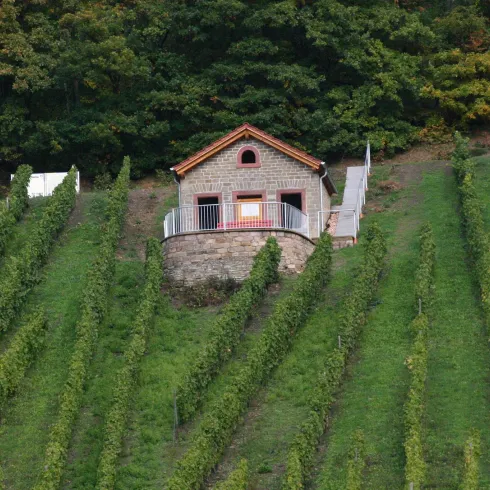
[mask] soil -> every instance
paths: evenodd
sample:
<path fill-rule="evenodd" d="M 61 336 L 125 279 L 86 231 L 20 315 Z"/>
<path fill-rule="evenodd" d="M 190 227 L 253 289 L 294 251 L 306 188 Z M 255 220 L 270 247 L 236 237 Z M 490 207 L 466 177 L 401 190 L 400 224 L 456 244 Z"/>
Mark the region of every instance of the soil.
<path fill-rule="evenodd" d="M 75 207 L 72 211 L 67 224 L 67 229 L 75 228 L 79 225 L 84 221 L 83 206 L 83 194 L 78 194 L 76 197 Z"/>
<path fill-rule="evenodd" d="M 148 237 L 155 236 L 160 239 L 163 238 L 163 228 L 158 223 L 158 217 L 162 209 L 167 198 L 175 192 L 175 186 L 161 187 L 153 187 L 149 185 L 144 187 L 131 190 L 129 194 L 127 215 L 117 253 L 118 258 L 145 260 L 146 241 Z"/>

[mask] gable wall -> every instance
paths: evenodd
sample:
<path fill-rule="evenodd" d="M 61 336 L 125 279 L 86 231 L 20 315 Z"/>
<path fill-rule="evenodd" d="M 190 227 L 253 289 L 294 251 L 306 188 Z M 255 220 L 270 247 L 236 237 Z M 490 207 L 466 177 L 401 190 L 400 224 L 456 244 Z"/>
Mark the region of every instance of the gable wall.
<path fill-rule="evenodd" d="M 181 181 L 181 205 L 194 205 L 194 195 L 208 193 L 222 193 L 222 202 L 227 203 L 232 202 L 232 191 L 267 191 L 267 201 L 277 201 L 276 190 L 281 189 L 304 189 L 306 193 L 306 211 L 310 218 L 310 237 L 317 237 L 317 214 L 320 209 L 320 183 L 319 174 L 303 163 L 299 162 L 262 142 L 253 138 L 246 139 L 242 138 L 216 154 L 189 171 Z M 236 168 L 237 154 L 241 147 L 251 145 L 256 147 L 260 154 L 261 168 Z M 330 197 L 323 187 L 323 196 L 324 210 L 330 209 Z"/>

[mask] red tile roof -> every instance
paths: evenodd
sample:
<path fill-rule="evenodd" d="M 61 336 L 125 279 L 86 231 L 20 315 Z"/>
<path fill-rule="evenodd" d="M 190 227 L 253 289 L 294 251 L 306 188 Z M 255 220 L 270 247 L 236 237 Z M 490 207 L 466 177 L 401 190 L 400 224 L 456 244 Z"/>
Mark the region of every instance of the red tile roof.
<path fill-rule="evenodd" d="M 216 149 L 220 150 L 243 136 L 254 136 L 263 141 L 272 144 L 280 150 L 282 149 L 286 152 L 295 154 L 309 162 L 311 167 L 318 168 L 322 161 L 286 143 L 253 126 L 248 123 L 245 123 L 223 137 L 217 140 L 172 168 L 180 174 L 179 170 L 183 169 L 188 170 L 215 152 Z"/>
<path fill-rule="evenodd" d="M 269 145 L 312 168 L 313 170 L 320 171 L 322 161 L 280 140 L 253 126 L 248 123 L 244 123 L 226 135 L 212 143 L 172 168 L 176 172 L 178 176 L 183 176 L 194 167 L 221 150 L 225 148 L 242 137 L 253 137 Z M 325 183 L 330 194 L 336 192 L 335 187 L 328 176 Z"/>

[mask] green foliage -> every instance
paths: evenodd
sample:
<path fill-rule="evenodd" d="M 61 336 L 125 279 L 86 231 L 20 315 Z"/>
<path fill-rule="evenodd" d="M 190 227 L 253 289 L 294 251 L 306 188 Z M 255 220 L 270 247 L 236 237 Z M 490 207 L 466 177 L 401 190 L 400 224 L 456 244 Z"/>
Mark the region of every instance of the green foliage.
<path fill-rule="evenodd" d="M 431 69 L 430 61 L 437 64 L 438 54 L 458 48 L 464 51 L 485 51 L 486 21 L 476 6 L 464 8 L 465 0 L 448 2 L 454 10 L 423 0 L 368 2 L 364 0 L 273 1 L 252 2 L 213 0 L 194 2 L 140 0 L 136 2 L 19 2 L 5 0 L 0 8 L 2 22 L 0 64 L 0 156 L 12 170 L 21 162 L 55 170 L 75 161 L 85 175 L 116 174 L 123 154 L 132 153 L 134 176 L 169 167 L 246 120 L 325 159 L 329 154 L 360 153 L 369 137 L 374 151 L 389 152 L 408 147 L 431 114 L 447 111 L 426 102 L 425 97 L 445 103 L 444 97 L 420 92 L 421 87 L 432 87 L 448 94 L 443 82 L 459 84 L 452 73 Z M 471 85 L 474 91 L 468 98 L 486 99 L 484 86 Z M 478 66 L 478 82 L 486 78 L 484 66 Z"/>
<path fill-rule="evenodd" d="M 266 292 L 267 287 L 277 280 L 277 271 L 281 255 L 281 251 L 275 238 L 270 237 L 254 259 L 253 266 L 250 275 L 243 283 L 239 291 L 232 296 L 213 326 L 208 342 L 179 384 L 177 391 L 177 404 L 180 421 L 185 422 L 191 419 L 200 404 L 202 396 L 206 388 L 219 371 L 220 367 L 230 358 L 235 347 L 240 340 L 240 336 L 247 320 Z"/>
<path fill-rule="evenodd" d="M 111 188 L 112 184 L 113 183 L 111 174 L 107 172 L 96 175 L 94 181 L 94 189 L 97 190 L 107 190 Z"/>
<path fill-rule="evenodd" d="M 479 481 L 479 460 L 481 453 L 480 440 L 480 436 L 478 432 L 474 431 L 474 433 L 470 436 L 466 442 L 464 450 L 464 469 L 463 480 L 461 486 L 461 490 L 477 490 L 480 488 Z"/>
<path fill-rule="evenodd" d="M 0 208 L 0 256 L 4 253 L 6 244 L 12 231 L 14 225 L 22 216 L 24 211 L 28 205 L 28 186 L 32 172 L 32 168 L 27 165 L 20 165 L 17 170 L 11 184 L 11 188 L 9 198 L 9 208 Z"/>
<path fill-rule="evenodd" d="M 428 70 L 428 79 L 421 92 L 423 98 L 437 103 L 437 110 L 448 124 L 466 127 L 490 121 L 490 99 L 489 95 L 490 79 L 489 75 L 490 57 L 489 51 L 481 52 L 465 52 L 458 48 L 437 53 L 432 57 L 430 66 Z"/>
<path fill-rule="evenodd" d="M 0 358 L 0 404 L 15 392 L 27 369 L 36 355 L 44 345 L 44 338 L 48 325 L 45 313 L 41 312 L 30 316 L 16 334 L 8 347 Z"/>
<path fill-rule="evenodd" d="M 425 404 L 425 385 L 427 374 L 428 350 L 427 346 L 429 325 L 427 310 L 431 302 L 435 263 L 435 245 L 431 226 L 427 223 L 422 229 L 420 243 L 420 257 L 415 279 L 415 298 L 417 302 L 417 309 L 421 309 L 409 328 L 415 337 L 411 354 L 405 362 L 410 372 L 410 385 L 407 401 L 405 405 L 405 415 L 406 437 L 404 445 L 406 457 L 405 476 L 407 489 L 413 484 L 413 490 L 418 490 L 425 485 L 426 467 L 423 453 L 422 434 L 422 421 Z"/>
<path fill-rule="evenodd" d="M 433 286 L 435 262 L 435 244 L 432 229 L 430 224 L 426 224 L 421 228 L 420 245 L 420 261 L 416 272 L 415 287 L 415 298 L 417 305 L 417 310 L 419 306 L 418 301 L 421 300 L 421 307 L 423 312 L 430 306 L 432 297 L 431 290 Z"/>
<path fill-rule="evenodd" d="M 364 257 L 359 273 L 348 296 L 342 304 L 339 333 L 341 345 L 333 350 L 327 357 L 324 367 L 319 374 L 315 389 L 311 397 L 308 416 L 291 446 L 288 455 L 287 468 L 282 488 L 289 490 L 298 490 L 303 489 L 307 477 L 311 468 L 318 441 L 324 431 L 326 417 L 335 398 L 335 392 L 340 383 L 349 355 L 355 345 L 363 325 L 365 324 L 371 303 L 375 295 L 386 252 L 385 238 L 377 224 L 373 222 L 366 231 Z"/>
<path fill-rule="evenodd" d="M 218 461 L 251 397 L 266 380 L 275 367 L 280 364 L 288 352 L 296 332 L 304 323 L 312 307 L 320 296 L 321 290 L 329 278 L 332 258 L 332 250 L 331 237 L 324 232 L 307 262 L 305 270 L 296 281 L 293 292 L 277 303 L 262 334 L 248 355 L 247 360 L 231 381 L 225 391 L 205 416 L 194 437 L 190 448 L 179 462 L 176 471 L 166 486 L 170 490 L 180 490 L 184 488 L 199 488 L 204 482 L 206 477 Z"/>
<path fill-rule="evenodd" d="M 61 394 L 60 405 L 57 420 L 51 431 L 41 477 L 35 487 L 36 490 L 54 490 L 58 488 L 66 459 L 68 447 L 72 432 L 73 425 L 79 410 L 88 368 L 97 336 L 97 330 L 106 310 L 107 304 L 107 293 L 114 274 L 115 254 L 119 238 L 120 231 L 123 224 L 126 210 L 129 185 L 130 163 L 129 158 L 125 157 L 123 166 L 111 192 L 107 210 L 107 222 L 103 227 L 103 239 L 96 258 L 88 274 L 87 284 L 82 300 L 80 321 L 77 325 L 77 338 L 68 369 L 67 381 Z"/>
<path fill-rule="evenodd" d="M 442 40 L 446 42 L 448 46 L 459 46 L 465 50 L 473 50 L 476 48 L 483 50 L 488 46 L 488 35 L 486 32 L 486 20 L 481 14 L 476 5 L 465 6 L 459 5 L 449 12 L 447 16 L 436 20 L 434 30 L 441 35 Z"/>
<path fill-rule="evenodd" d="M 248 486 L 248 464 L 246 459 L 241 459 L 236 469 L 232 472 L 230 474 L 226 480 L 217 484 L 214 490 L 247 490 Z"/>
<path fill-rule="evenodd" d="M 366 465 L 365 454 L 365 444 L 363 430 L 358 430 L 353 433 L 347 466 L 347 479 L 346 490 L 362 490 L 362 476 Z"/>
<path fill-rule="evenodd" d="M 160 290 L 162 275 L 162 252 L 160 243 L 157 239 L 153 238 L 148 241 L 146 264 L 145 268 L 146 280 L 134 326 L 132 339 L 126 352 L 124 365 L 117 375 L 114 388 L 112 406 L 105 419 L 105 433 L 104 444 L 99 461 L 97 483 L 96 488 L 102 490 L 113 489 L 115 483 L 117 459 L 120 454 L 128 410 L 138 371 L 139 362 L 145 351 L 148 328 L 151 322 Z"/>
<path fill-rule="evenodd" d="M 477 194 L 474 183 L 474 162 L 469 158 L 468 141 L 456 132 L 456 148 L 452 156 L 453 166 L 457 181 L 461 204 L 461 211 L 466 238 L 470 255 L 473 262 L 476 277 L 480 290 L 481 298 L 486 324 L 490 326 L 490 273 L 490 241 L 485 229 L 482 211 L 482 203 Z"/>
<path fill-rule="evenodd" d="M 167 186 L 171 185 L 174 181 L 174 177 L 172 173 L 168 171 L 164 171 L 163 169 L 157 168 L 155 171 L 155 175 L 160 184 L 166 187 Z"/>
<path fill-rule="evenodd" d="M 186 305 L 193 308 L 200 308 L 208 306 L 214 306 L 221 305 L 227 301 L 240 287 L 239 283 L 231 277 L 222 278 L 215 276 L 203 281 L 189 286 L 184 289 L 174 290 L 173 295 L 178 298 Z"/>
<path fill-rule="evenodd" d="M 29 291 L 40 278 L 40 270 L 46 261 L 56 238 L 65 225 L 75 203 L 76 195 L 76 169 L 72 168 L 61 184 L 55 189 L 44 211 L 41 219 L 28 241 L 17 255 L 10 257 L 0 280 L 0 331 L 6 331 L 10 324 L 24 302 Z"/>

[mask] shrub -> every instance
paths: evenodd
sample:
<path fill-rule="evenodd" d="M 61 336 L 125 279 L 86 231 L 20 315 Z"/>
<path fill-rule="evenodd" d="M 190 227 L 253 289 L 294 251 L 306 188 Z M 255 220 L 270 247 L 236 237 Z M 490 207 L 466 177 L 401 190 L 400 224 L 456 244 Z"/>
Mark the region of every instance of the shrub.
<path fill-rule="evenodd" d="M 427 224 L 422 229 L 420 241 L 420 258 L 415 277 L 415 297 L 417 305 L 418 314 L 411 324 L 410 328 L 414 337 L 413 350 L 410 356 L 405 362 L 410 372 L 410 385 L 407 401 L 405 405 L 405 421 L 406 431 L 405 448 L 406 460 L 405 473 L 407 488 L 412 484 L 414 489 L 420 489 L 425 483 L 426 466 L 423 454 L 422 435 L 422 420 L 424 408 L 425 388 L 427 373 L 428 352 L 427 347 L 429 324 L 427 312 L 431 302 L 435 263 L 435 245 L 431 227 Z"/>
<path fill-rule="evenodd" d="M 29 317 L 26 322 L 19 330 L 16 334 L 8 347 L 0 358 L 0 403 L 2 403 L 15 392 L 27 369 L 33 360 L 38 351 L 43 347 L 45 332 L 47 328 L 47 320 L 44 312 L 39 312 Z"/>
<path fill-rule="evenodd" d="M 111 174 L 108 172 L 107 172 L 96 175 L 94 181 L 94 190 L 109 190 L 113 184 L 113 180 Z"/>
<path fill-rule="evenodd" d="M 194 285 L 175 291 L 174 295 L 188 306 L 194 308 L 199 308 L 207 306 L 215 306 L 223 303 L 234 293 L 239 289 L 239 285 L 237 281 L 230 277 L 223 279 L 215 276 Z"/>
<path fill-rule="evenodd" d="M 104 315 L 107 305 L 107 294 L 114 274 L 116 249 L 125 214 L 128 194 L 130 165 L 129 158 L 125 157 L 123 166 L 111 192 L 107 210 L 107 222 L 104 227 L 103 239 L 96 258 L 88 274 L 87 283 L 82 301 L 80 321 L 77 325 L 77 337 L 73 353 L 68 368 L 67 380 L 61 395 L 58 417 L 51 431 L 43 466 L 44 470 L 34 490 L 54 490 L 58 488 L 66 458 L 73 425 L 79 410 L 88 368 L 97 336 L 97 329 Z"/>
<path fill-rule="evenodd" d="M 27 165 L 20 165 L 17 170 L 11 185 L 9 200 L 9 208 L 0 208 L 0 255 L 4 253 L 5 247 L 13 229 L 14 224 L 22 217 L 24 211 L 28 205 L 28 186 L 32 173 L 32 168 Z"/>
<path fill-rule="evenodd" d="M 174 183 L 174 177 L 170 171 L 168 171 L 161 169 L 156 169 L 155 172 L 156 179 L 158 180 L 161 185 L 165 187 L 170 185 Z"/>
<path fill-rule="evenodd" d="M 222 396 L 218 399 L 205 416 L 195 435 L 188 451 L 180 461 L 176 470 L 167 487 L 168 490 L 179 490 L 191 488 L 200 488 L 208 474 L 219 460 L 221 454 L 231 437 L 250 398 L 278 365 L 282 362 L 290 347 L 296 332 L 304 323 L 311 308 L 320 297 L 322 289 L 330 275 L 332 247 L 330 235 L 323 233 L 314 251 L 307 261 L 305 270 L 298 278 L 292 292 L 277 303 L 262 334 L 250 352 L 246 362 L 232 380 Z"/>
<path fill-rule="evenodd" d="M 145 269 L 146 281 L 137 313 L 131 341 L 126 353 L 124 365 L 117 375 L 114 388 L 112 405 L 105 419 L 105 432 L 104 443 L 99 461 L 96 488 L 101 490 L 114 489 L 117 459 L 120 453 L 130 400 L 139 366 L 139 362 L 145 351 L 147 331 L 153 316 L 160 289 L 162 274 L 162 254 L 160 242 L 154 238 L 148 241 L 147 248 L 147 256 Z"/>
<path fill-rule="evenodd" d="M 464 450 L 464 470 L 463 479 L 461 487 L 461 490 L 479 490 L 479 459 L 481 451 L 480 444 L 480 436 L 475 430 L 474 433 L 470 436 L 466 442 Z"/>
<path fill-rule="evenodd" d="M 362 327 L 366 321 L 370 305 L 376 291 L 386 252 L 385 239 L 378 225 L 374 222 L 367 230 L 364 245 L 364 258 L 358 275 L 354 281 L 351 291 L 341 306 L 340 328 L 339 329 L 341 345 L 328 355 L 324 366 L 319 375 L 309 403 L 309 414 L 289 449 L 286 473 L 283 484 L 283 489 L 294 490 L 302 489 L 311 468 L 318 441 L 324 431 L 326 418 L 334 399 L 335 392 L 340 383 L 349 355 L 355 345 Z"/>
<path fill-rule="evenodd" d="M 237 467 L 229 476 L 225 481 L 221 482 L 216 485 L 215 490 L 247 490 L 248 480 L 248 463 L 246 459 L 241 459 Z"/>
<path fill-rule="evenodd" d="M 346 490 L 362 490 L 362 475 L 366 465 L 365 454 L 364 435 L 362 430 L 356 430 L 353 435 L 347 465 L 347 479 Z"/>
<path fill-rule="evenodd" d="M 477 281 L 480 289 L 481 299 L 486 323 L 490 326 L 490 241 L 485 231 L 482 209 L 482 203 L 478 196 L 473 182 L 474 176 L 474 162 L 470 159 L 467 140 L 458 133 L 455 134 L 456 146 L 452 156 L 453 166 L 458 184 L 458 188 L 461 204 L 461 211 L 464 229 L 470 255 L 473 262 Z"/>
<path fill-rule="evenodd" d="M 274 237 L 270 237 L 254 259 L 253 265 L 250 276 L 244 281 L 240 290 L 232 296 L 213 326 L 209 339 L 196 360 L 179 384 L 177 391 L 177 404 L 180 420 L 184 422 L 191 418 L 199 406 L 203 392 L 222 366 L 231 356 L 233 350 L 238 343 L 245 324 L 257 304 L 263 297 L 267 286 L 276 281 L 278 267 L 281 255 L 281 251 Z"/>
<path fill-rule="evenodd" d="M 58 234 L 63 228 L 67 221 L 76 199 L 76 169 L 72 168 L 61 184 L 55 189 L 43 213 L 40 221 L 26 244 L 16 256 L 12 257 L 7 264 L 0 280 L 0 331 L 6 330 L 26 298 L 27 294 L 34 284 L 40 279 L 39 270 L 46 261 L 52 246 Z"/>

